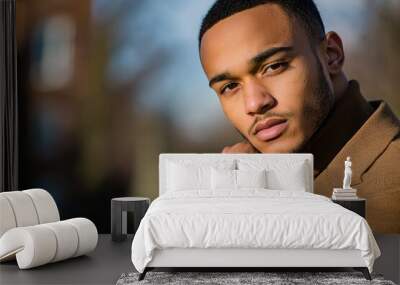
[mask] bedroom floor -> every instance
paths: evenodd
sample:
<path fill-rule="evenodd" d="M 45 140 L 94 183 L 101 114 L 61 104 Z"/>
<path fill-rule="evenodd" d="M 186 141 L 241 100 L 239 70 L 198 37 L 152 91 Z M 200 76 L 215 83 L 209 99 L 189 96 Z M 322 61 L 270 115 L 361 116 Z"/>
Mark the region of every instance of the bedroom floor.
<path fill-rule="evenodd" d="M 115 284 L 122 273 L 132 272 L 134 269 L 130 259 L 130 252 L 132 236 L 124 242 L 119 243 L 115 243 L 111 241 L 110 235 L 100 235 L 97 249 L 89 255 L 76 258 L 28 270 L 19 270 L 15 262 L 9 262 L 0 265 L 0 283 L 3 284 L 100 284 Z M 385 278 L 399 284 L 400 280 L 400 235 L 375 235 L 376 239 L 382 252 L 382 256 L 376 261 L 374 272 L 383 274 Z"/>

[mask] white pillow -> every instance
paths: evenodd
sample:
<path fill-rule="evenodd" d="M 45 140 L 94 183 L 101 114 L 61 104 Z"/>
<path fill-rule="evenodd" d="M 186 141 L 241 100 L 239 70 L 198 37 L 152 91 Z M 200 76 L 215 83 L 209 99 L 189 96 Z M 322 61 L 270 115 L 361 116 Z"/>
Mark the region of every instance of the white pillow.
<path fill-rule="evenodd" d="M 283 169 L 278 168 L 270 169 L 267 174 L 268 188 L 280 190 L 294 190 L 305 191 L 308 187 L 307 170 L 304 162 L 293 164 L 291 168 Z"/>
<path fill-rule="evenodd" d="M 221 169 L 217 169 L 213 168 L 211 171 L 212 190 L 224 189 L 237 190 L 241 188 L 267 188 L 267 183 L 266 170 L 237 170 Z"/>
<path fill-rule="evenodd" d="M 173 163 L 170 163 L 169 168 L 169 172 L 167 188 L 168 190 L 177 191 L 189 190 L 198 189 L 206 189 L 210 187 L 209 182 L 208 175 L 209 168 L 205 167 L 187 166 L 182 165 Z"/>
<path fill-rule="evenodd" d="M 183 160 L 176 160 L 172 161 L 168 161 L 167 165 L 167 179 L 166 184 L 167 191 L 201 190 L 211 190 L 211 168 L 220 169 L 235 169 L 236 163 L 234 160 L 201 161 Z"/>
<path fill-rule="evenodd" d="M 236 174 L 237 188 L 267 188 L 267 171 L 264 169 L 260 170 L 235 170 Z"/>
<path fill-rule="evenodd" d="M 306 161 L 298 161 L 284 160 L 268 161 L 256 160 L 250 161 L 242 160 L 238 160 L 238 168 L 241 170 L 258 170 L 267 169 L 267 188 L 277 190 L 307 191 L 305 189 L 311 189 L 309 179 L 309 169 L 308 165 Z"/>
<path fill-rule="evenodd" d="M 229 189 L 231 190 L 236 189 L 236 170 L 224 169 L 220 169 L 212 168 L 211 173 L 211 187 L 213 190 L 224 189 Z"/>

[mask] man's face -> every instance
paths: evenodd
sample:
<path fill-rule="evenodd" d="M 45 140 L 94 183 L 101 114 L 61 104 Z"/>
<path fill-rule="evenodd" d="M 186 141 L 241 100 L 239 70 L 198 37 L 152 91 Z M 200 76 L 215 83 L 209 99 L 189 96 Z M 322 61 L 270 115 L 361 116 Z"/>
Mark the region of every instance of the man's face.
<path fill-rule="evenodd" d="M 233 15 L 219 22 L 208 30 L 202 38 L 200 49 L 200 55 L 203 67 L 212 87 L 218 96 L 225 114 L 235 127 L 255 148 L 264 153 L 293 152 L 300 150 L 315 131 L 329 112 L 333 104 L 333 97 L 332 84 L 324 69 L 323 61 L 319 59 L 317 46 L 313 49 L 310 40 L 303 27 L 292 20 L 287 15 L 279 6 L 271 4 L 257 6 Z M 274 125 L 268 128 L 268 124 Z"/>

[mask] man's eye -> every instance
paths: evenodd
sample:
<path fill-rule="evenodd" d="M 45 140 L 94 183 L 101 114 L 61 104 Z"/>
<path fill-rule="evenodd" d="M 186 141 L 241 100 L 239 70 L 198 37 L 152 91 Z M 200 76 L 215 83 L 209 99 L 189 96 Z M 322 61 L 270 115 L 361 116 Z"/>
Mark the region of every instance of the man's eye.
<path fill-rule="evenodd" d="M 232 82 L 230 83 L 229 83 L 223 86 L 223 87 L 220 92 L 221 92 L 221 94 L 225 93 L 226 92 L 232 91 L 234 89 L 238 86 L 238 83 Z"/>
<path fill-rule="evenodd" d="M 280 71 L 285 68 L 287 67 L 288 63 L 286 62 L 279 62 L 266 66 L 262 72 L 263 74 L 266 73 L 272 73 Z"/>

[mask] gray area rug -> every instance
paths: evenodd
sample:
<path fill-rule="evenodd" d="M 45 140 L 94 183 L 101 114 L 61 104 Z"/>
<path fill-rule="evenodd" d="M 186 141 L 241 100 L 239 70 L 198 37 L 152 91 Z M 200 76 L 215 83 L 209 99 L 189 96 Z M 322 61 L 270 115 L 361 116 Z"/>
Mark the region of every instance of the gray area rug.
<path fill-rule="evenodd" d="M 137 281 L 139 273 L 123 273 L 116 284 L 121 285 L 146 284 L 155 284 L 159 285 L 168 284 L 176 285 L 191 284 L 221 284 L 225 285 L 240 284 L 282 284 L 286 285 L 299 284 L 326 284 L 330 285 L 337 284 L 364 284 L 395 285 L 394 282 L 383 279 L 382 275 L 372 275 L 373 281 L 366 280 L 361 272 L 163 272 L 151 271 L 146 274 L 145 280 Z"/>

